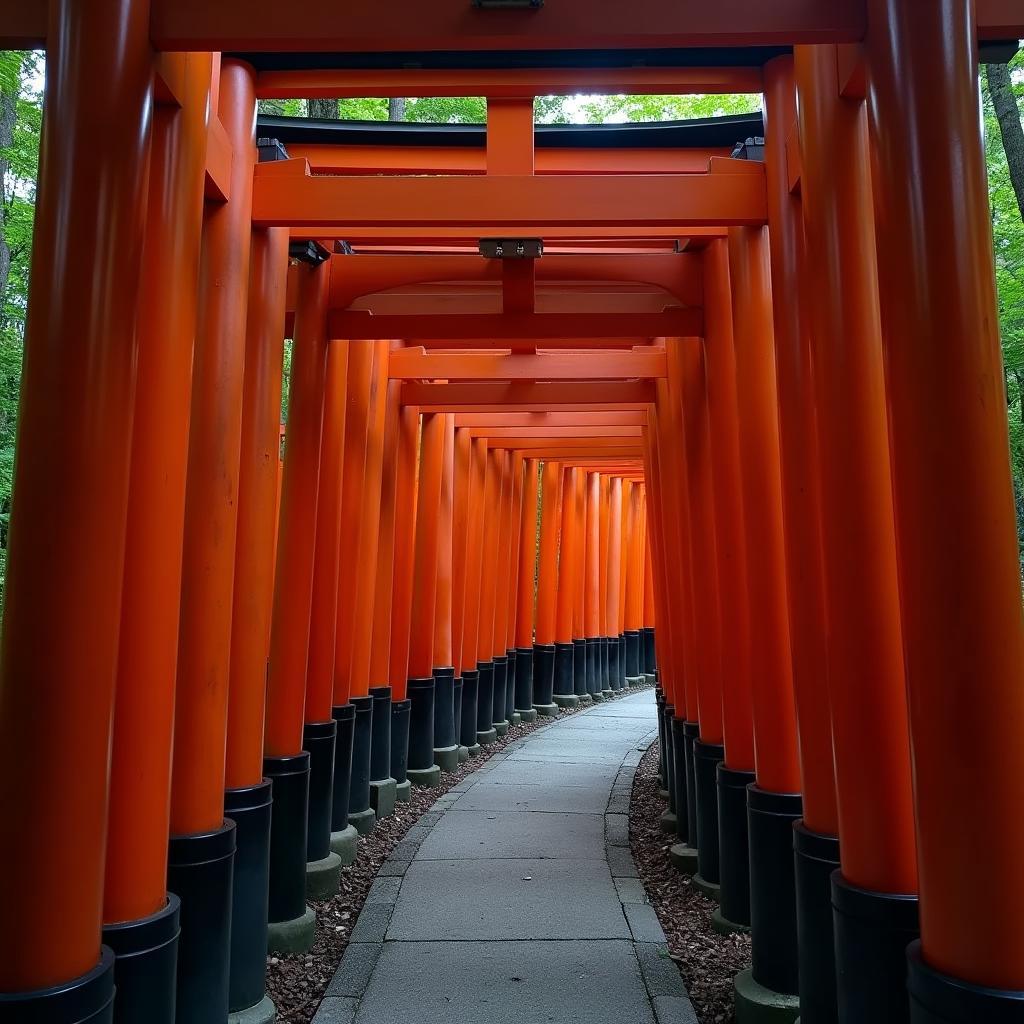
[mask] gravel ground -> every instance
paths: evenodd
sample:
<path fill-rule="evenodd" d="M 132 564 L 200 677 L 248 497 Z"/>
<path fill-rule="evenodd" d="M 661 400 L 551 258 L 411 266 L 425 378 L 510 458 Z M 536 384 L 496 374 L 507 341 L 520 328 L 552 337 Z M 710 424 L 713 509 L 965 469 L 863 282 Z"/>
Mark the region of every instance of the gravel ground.
<path fill-rule="evenodd" d="M 410 803 L 398 804 L 394 815 L 379 820 L 371 833 L 361 838 L 355 863 L 342 869 L 340 893 L 328 901 L 309 903 L 318 916 L 314 944 L 306 954 L 269 955 L 267 965 L 267 992 L 276 1004 L 279 1024 L 308 1024 L 312 1019 L 347 946 L 351 932 L 376 874 L 393 849 L 422 815 L 430 809 L 436 799 L 506 746 L 552 720 L 540 719 L 534 723 L 513 727 L 505 737 L 485 749 L 481 754 L 460 766 L 455 773 L 442 776 L 441 784 L 435 789 L 413 789 Z M 582 708 L 563 712 L 561 717 L 586 710 Z M 636 687 L 622 692 L 622 696 L 636 692 Z"/>
<path fill-rule="evenodd" d="M 654 908 L 667 937 L 670 954 L 680 971 L 701 1024 L 732 1024 L 735 1020 L 733 998 L 733 978 L 740 971 L 751 966 L 750 935 L 721 936 L 712 929 L 710 921 L 717 904 L 692 887 L 689 877 L 676 870 L 669 859 L 669 848 L 677 838 L 661 831 L 659 817 L 667 809 L 666 801 L 658 795 L 658 745 L 656 741 L 642 759 L 635 776 L 630 807 L 630 836 L 632 853 L 649 900 Z"/>

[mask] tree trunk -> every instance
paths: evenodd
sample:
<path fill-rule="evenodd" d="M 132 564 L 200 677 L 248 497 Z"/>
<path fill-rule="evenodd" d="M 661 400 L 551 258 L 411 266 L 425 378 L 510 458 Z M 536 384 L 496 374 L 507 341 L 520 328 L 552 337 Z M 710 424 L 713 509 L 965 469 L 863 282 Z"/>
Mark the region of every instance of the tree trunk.
<path fill-rule="evenodd" d="M 1024 132 L 1008 65 L 1004 64 L 986 64 L 986 72 L 989 91 L 999 126 L 1011 180 L 1022 219 L 1024 219 Z"/>
<path fill-rule="evenodd" d="M 339 119 L 340 108 L 338 99 L 310 99 L 308 102 L 308 116 L 312 118 L 335 119 Z"/>
<path fill-rule="evenodd" d="M 393 97 L 388 99 L 388 120 L 394 122 L 404 121 L 406 110 L 406 98 Z"/>

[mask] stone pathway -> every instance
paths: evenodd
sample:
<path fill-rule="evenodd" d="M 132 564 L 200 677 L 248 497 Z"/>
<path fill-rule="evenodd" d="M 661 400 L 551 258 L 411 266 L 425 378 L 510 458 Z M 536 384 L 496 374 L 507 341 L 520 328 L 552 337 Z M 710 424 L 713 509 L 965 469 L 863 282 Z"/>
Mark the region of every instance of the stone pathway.
<path fill-rule="evenodd" d="M 579 1020 L 588 1024 L 696 1024 L 696 1018 L 652 907 L 647 904 L 628 846 L 628 810 L 633 775 L 644 750 L 657 734 L 653 689 L 641 692 L 550 724 L 511 746 L 440 799 L 402 841 L 378 874 L 314 1024 L 549 1024 Z"/>

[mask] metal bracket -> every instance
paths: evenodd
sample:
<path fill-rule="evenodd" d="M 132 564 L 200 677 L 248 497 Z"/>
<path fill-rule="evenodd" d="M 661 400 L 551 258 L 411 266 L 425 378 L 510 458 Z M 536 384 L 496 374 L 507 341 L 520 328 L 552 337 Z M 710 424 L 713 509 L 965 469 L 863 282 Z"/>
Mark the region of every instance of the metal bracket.
<path fill-rule="evenodd" d="M 543 254 L 543 240 L 538 238 L 515 239 L 501 238 L 486 238 L 479 241 L 479 252 L 486 259 L 499 259 L 520 260 L 540 258 Z"/>

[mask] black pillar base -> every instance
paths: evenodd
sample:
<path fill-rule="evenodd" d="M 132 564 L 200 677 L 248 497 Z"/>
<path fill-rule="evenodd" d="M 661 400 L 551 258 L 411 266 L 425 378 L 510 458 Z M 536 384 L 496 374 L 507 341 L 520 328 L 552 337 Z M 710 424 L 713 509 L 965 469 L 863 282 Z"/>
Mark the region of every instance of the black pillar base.
<path fill-rule="evenodd" d="M 535 707 L 549 707 L 553 704 L 555 644 L 534 644 L 533 669 L 534 673 L 533 682 L 534 687 L 533 702 Z"/>
<path fill-rule="evenodd" d="M 453 681 L 453 695 L 454 729 L 455 741 L 458 745 L 462 746 L 461 735 L 463 680 L 462 676 L 456 676 Z"/>
<path fill-rule="evenodd" d="M 1024 992 L 992 989 L 976 985 L 941 974 L 927 965 L 923 959 L 919 940 L 914 940 L 907 949 L 908 971 L 908 985 L 910 997 L 910 1021 L 914 1024 L 1019 1024 L 1024 1020 Z"/>
<path fill-rule="evenodd" d="M 514 690 L 514 710 L 521 712 L 533 712 L 534 696 L 534 652 L 532 648 L 516 648 L 516 670 Z"/>
<path fill-rule="evenodd" d="M 676 833 L 684 842 L 689 839 L 685 809 L 685 782 L 683 721 L 675 719 L 673 705 L 665 699 L 661 710 L 662 726 L 665 736 L 665 767 L 668 810 L 677 816 Z M 684 810 L 681 815 L 677 813 L 680 806 Z"/>
<path fill-rule="evenodd" d="M 604 687 L 603 676 L 604 667 L 602 656 L 602 646 L 600 637 L 586 637 L 584 641 L 585 645 L 587 687 L 592 697 L 601 695 Z"/>
<path fill-rule="evenodd" d="M 747 803 L 747 787 L 755 782 L 755 772 L 730 769 L 723 762 L 717 766 L 719 835 L 720 889 L 720 908 L 722 917 L 733 924 L 744 927 L 750 926 L 750 886 Z"/>
<path fill-rule="evenodd" d="M 907 980 L 908 969 L 907 946 L 919 936 L 917 896 L 911 895 L 879 893 L 858 888 L 845 880 L 837 869 L 831 876 L 837 991 L 840 1020 L 852 1022 L 864 1020 L 886 1024 L 906 1024 L 911 1020 Z M 979 1017 L 971 1019 L 988 1024 L 999 1018 Z"/>
<path fill-rule="evenodd" d="M 180 899 L 180 933 L 177 959 L 176 1020 L 184 1024 L 223 1024 L 228 1012 L 231 947 L 231 924 L 234 858 L 236 843 L 236 827 L 234 821 L 226 820 L 220 828 L 211 832 L 170 837 L 169 843 L 168 890 Z"/>
<path fill-rule="evenodd" d="M 310 754 L 304 751 L 291 757 L 264 757 L 264 773 L 273 783 L 273 809 L 271 819 L 270 865 L 268 911 L 268 922 L 278 923 L 302 917 L 306 911 L 307 815 L 310 774 Z"/>
<path fill-rule="evenodd" d="M 331 829 L 333 833 L 340 833 L 348 827 L 348 818 L 353 755 L 356 708 L 351 702 L 347 704 L 332 707 L 332 717 L 336 724 L 335 754 L 332 793 Z"/>
<path fill-rule="evenodd" d="M 724 760 L 724 746 L 705 743 L 698 739 L 694 744 L 694 762 L 697 842 L 699 870 L 701 878 L 708 883 L 717 884 L 721 883 L 717 772 L 719 764 Z"/>
<path fill-rule="evenodd" d="M 575 696 L 574 670 L 575 664 L 575 655 L 573 643 L 555 643 L 554 648 L 554 683 L 553 694 L 557 696 Z"/>
<path fill-rule="evenodd" d="M 665 696 L 660 684 L 655 687 L 655 697 L 658 727 L 659 757 L 658 776 L 660 789 L 666 797 L 668 782 L 666 771 L 666 733 L 669 726 L 664 716 Z"/>
<path fill-rule="evenodd" d="M 507 664 L 505 698 L 505 718 L 516 725 L 513 717 L 515 713 L 515 692 L 517 665 L 517 654 L 515 649 L 507 649 L 506 654 Z"/>
<path fill-rule="evenodd" d="M 697 825 L 696 780 L 694 758 L 694 744 L 699 738 L 699 725 L 695 722 L 685 721 L 683 729 L 685 778 L 686 797 L 685 802 L 685 810 L 687 817 L 687 833 L 690 838 L 690 842 L 695 848 L 699 840 Z M 677 792 L 676 796 L 677 806 L 677 813 L 679 813 L 680 797 Z"/>
<path fill-rule="evenodd" d="M 626 677 L 634 677 L 641 675 L 644 670 L 641 663 L 641 632 L 637 630 L 628 630 L 623 634 L 625 658 L 623 672 Z"/>
<path fill-rule="evenodd" d="M 390 773 L 399 785 L 407 781 L 407 777 L 411 702 L 407 699 L 391 702 Z"/>
<path fill-rule="evenodd" d="M 609 637 L 600 637 L 598 640 L 598 645 L 600 665 L 600 671 L 599 675 L 600 683 L 600 690 L 602 695 L 611 690 L 611 678 L 612 674 L 611 653 L 611 642 Z"/>
<path fill-rule="evenodd" d="M 758 984 L 777 993 L 796 996 L 798 990 L 798 965 L 793 847 L 793 823 L 802 815 L 802 801 L 799 794 L 767 792 L 753 783 L 747 789 L 751 899 L 752 977 Z"/>
<path fill-rule="evenodd" d="M 586 653 L 586 641 L 582 638 L 577 638 L 572 641 L 573 651 L 573 686 L 575 695 L 579 698 L 588 695 Z"/>
<path fill-rule="evenodd" d="M 229 1010 L 233 1012 L 256 1006 L 265 997 L 272 801 L 273 783 L 265 778 L 259 785 L 225 791 L 225 815 L 236 823 L 236 836 L 231 923 Z"/>
<path fill-rule="evenodd" d="M 69 981 L 48 988 L 12 993 L 0 993 L 0 1019 L 13 1024 L 110 1024 L 114 1018 L 114 953 L 106 946 L 101 948 L 99 962 L 87 973 Z"/>
<path fill-rule="evenodd" d="M 613 693 L 621 690 L 623 685 L 622 660 L 622 643 L 619 636 L 608 637 L 609 669 L 608 686 Z"/>
<path fill-rule="evenodd" d="M 508 661 L 506 655 L 497 655 L 492 659 L 493 665 L 492 723 L 494 727 L 501 727 L 506 731 L 509 724 L 505 717 Z"/>
<path fill-rule="evenodd" d="M 307 833 L 306 860 L 310 862 L 326 858 L 330 852 L 334 762 L 337 724 L 333 719 L 327 722 L 307 723 L 303 731 L 303 746 L 309 756 L 309 787 L 307 807 Z"/>
<path fill-rule="evenodd" d="M 654 627 L 644 627 L 641 631 L 642 671 L 649 674 L 656 672 L 655 631 Z"/>
<path fill-rule="evenodd" d="M 453 667 L 440 667 L 434 669 L 433 677 L 434 681 L 433 699 L 434 703 L 433 718 L 433 749 L 456 747 L 459 741 L 455 726 L 454 699 L 454 681 L 455 671 Z"/>
<path fill-rule="evenodd" d="M 431 676 L 411 679 L 408 682 L 407 693 L 411 703 L 408 760 L 408 771 L 418 772 L 429 771 L 434 765 L 434 707 L 435 679 Z"/>
<path fill-rule="evenodd" d="M 479 672 L 475 669 L 468 669 L 463 672 L 462 679 L 462 703 L 460 741 L 462 745 L 471 748 L 477 745 L 477 730 L 478 712 L 477 708 L 479 677 Z"/>
<path fill-rule="evenodd" d="M 806 1024 L 838 1024 L 831 896 L 831 874 L 840 867 L 838 837 L 811 832 L 800 819 L 793 826 L 793 834 L 801 1017 Z"/>
<path fill-rule="evenodd" d="M 369 818 L 367 813 L 370 809 L 370 762 L 372 746 L 373 716 L 373 697 L 367 696 L 353 696 L 350 701 L 355 710 L 352 751 L 348 814 L 350 818 L 359 815 Z"/>
<path fill-rule="evenodd" d="M 169 893 L 164 907 L 156 913 L 145 918 L 105 925 L 103 929 L 103 942 L 115 953 L 114 982 L 117 988 L 113 1017 L 115 1024 L 173 1024 L 175 1017 L 175 994 L 180 902 L 176 895 Z M 0 1000 L 0 1018 L 5 1018 Z M 11 1020 L 19 1020 L 17 1012 Z M 57 1020 L 47 1015 L 47 1020 Z"/>
<path fill-rule="evenodd" d="M 494 742 L 496 735 L 492 722 L 494 693 L 494 665 L 493 661 L 478 662 L 477 728 L 477 743 L 488 744 Z"/>
<path fill-rule="evenodd" d="M 391 708 L 392 690 L 388 684 L 369 688 L 369 695 L 373 702 L 373 708 L 371 728 L 370 781 L 384 781 L 391 777 Z"/>

